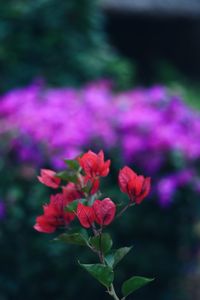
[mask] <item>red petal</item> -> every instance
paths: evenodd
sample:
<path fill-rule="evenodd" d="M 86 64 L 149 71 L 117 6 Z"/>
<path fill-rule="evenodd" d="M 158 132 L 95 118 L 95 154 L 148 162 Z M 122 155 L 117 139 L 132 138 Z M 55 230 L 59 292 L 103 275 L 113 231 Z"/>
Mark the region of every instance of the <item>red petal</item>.
<path fill-rule="evenodd" d="M 93 180 L 92 184 L 92 188 L 90 192 L 92 196 L 94 194 L 98 191 L 100 183 L 98 179 L 94 180 Z"/>
<path fill-rule="evenodd" d="M 110 198 L 105 198 L 104 200 L 100 201 L 101 200 L 96 200 L 93 205 L 94 210 L 95 214 L 95 221 L 100 225 L 109 225 L 112 221 L 115 215 L 116 209 L 116 205 L 112 202 Z"/>
<path fill-rule="evenodd" d="M 41 176 L 43 177 L 47 176 L 48 177 L 54 177 L 56 174 L 56 172 L 52 170 L 48 169 L 41 169 Z"/>
<path fill-rule="evenodd" d="M 103 176 L 103 177 L 108 175 L 111 162 L 110 160 L 107 160 L 104 164 L 103 168 L 101 172 L 101 176 Z"/>
<path fill-rule="evenodd" d="M 141 194 L 143 185 L 144 183 L 144 177 L 142 176 L 136 176 L 134 180 L 131 181 L 132 185 L 133 189 L 134 187 L 135 195 L 137 196 Z"/>
<path fill-rule="evenodd" d="M 100 150 L 98 154 L 98 158 L 100 161 L 104 161 L 104 154 L 103 150 Z"/>
<path fill-rule="evenodd" d="M 135 179 L 137 175 L 133 170 L 126 166 L 124 168 L 120 170 L 118 178 L 119 186 L 121 191 L 125 193 L 128 193 L 128 183 L 131 181 L 129 180 L 133 180 Z"/>
<path fill-rule="evenodd" d="M 96 166 L 97 156 L 98 155 L 91 151 L 86 152 L 88 153 L 83 154 L 83 156 L 79 158 L 78 157 L 78 161 L 80 165 L 88 176 L 92 176 L 92 172 L 93 170 Z"/>
<path fill-rule="evenodd" d="M 71 221 L 73 221 L 75 217 L 75 214 L 73 213 L 66 212 L 65 214 L 64 212 L 64 217 L 65 223 L 67 226 L 70 222 L 71 224 Z"/>
<path fill-rule="evenodd" d="M 102 150 L 97 154 L 93 152 L 90 150 L 81 157 L 79 158 L 78 159 L 80 165 L 83 169 L 86 175 L 91 178 L 93 177 L 100 176 L 105 176 L 107 175 L 109 171 L 110 161 L 108 161 L 104 162 L 104 154 Z"/>
<path fill-rule="evenodd" d="M 47 218 L 43 215 L 36 218 L 36 224 L 34 225 L 34 229 L 40 232 L 47 233 L 53 233 L 56 229 L 56 227 L 54 225 L 50 224 L 49 223 Z"/>
<path fill-rule="evenodd" d="M 73 183 L 69 182 L 66 186 L 62 187 L 63 195 L 64 197 L 65 205 L 77 199 L 79 199 L 83 196 L 81 194 L 77 189 L 76 185 Z"/>
<path fill-rule="evenodd" d="M 40 182 L 49 187 L 54 188 L 58 188 L 61 181 L 59 177 L 58 179 L 56 176 L 56 173 L 54 171 L 47 169 L 42 169 L 41 172 L 41 176 L 39 176 L 37 177 Z"/>
<path fill-rule="evenodd" d="M 91 227 L 92 223 L 94 222 L 95 218 L 94 212 L 92 207 L 86 206 L 85 206 L 81 203 L 79 203 L 77 209 L 77 216 L 80 222 L 83 227 L 87 228 Z"/>
<path fill-rule="evenodd" d="M 145 197 L 149 194 L 150 190 L 151 183 L 151 179 L 152 178 L 148 177 L 146 179 L 145 177 L 143 184 L 141 193 L 138 197 L 137 196 L 135 200 L 136 204 L 140 204 Z"/>

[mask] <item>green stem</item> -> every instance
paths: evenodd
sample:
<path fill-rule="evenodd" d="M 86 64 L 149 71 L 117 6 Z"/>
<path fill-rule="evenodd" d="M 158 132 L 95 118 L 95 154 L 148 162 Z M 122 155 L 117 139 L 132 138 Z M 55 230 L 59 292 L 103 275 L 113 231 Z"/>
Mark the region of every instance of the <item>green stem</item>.
<path fill-rule="evenodd" d="M 102 252 L 102 248 L 101 237 L 101 233 L 103 232 L 100 232 L 100 241 L 99 239 L 100 245 L 99 244 L 100 248 L 100 251 L 95 251 L 98 255 L 99 259 L 102 264 L 105 264 L 105 260 Z M 98 230 L 97 232 L 94 222 L 92 225 L 92 228 L 94 236 L 97 236 L 98 234 Z"/>
<path fill-rule="evenodd" d="M 116 300 L 120 300 L 120 299 L 117 295 L 115 291 L 114 286 L 112 283 L 108 291 L 109 295 L 111 296 Z"/>
<path fill-rule="evenodd" d="M 99 249 L 100 247 L 99 256 L 100 260 L 104 265 L 105 263 L 105 261 L 102 249 L 102 230 L 100 233 L 99 243 L 100 243 L 99 247 L 100 245 Z"/>
<path fill-rule="evenodd" d="M 118 218 L 119 217 L 129 208 L 130 204 L 131 203 L 128 204 L 120 211 L 116 217 Z"/>
<path fill-rule="evenodd" d="M 94 236 L 97 236 L 97 233 L 98 235 L 94 222 L 92 225 L 92 228 Z"/>
<path fill-rule="evenodd" d="M 135 205 L 135 203 L 133 203 L 129 202 L 118 214 L 116 217 L 118 218 L 119 217 L 130 207 Z M 122 300 L 123 300 L 123 299 L 122 298 Z"/>
<path fill-rule="evenodd" d="M 104 255 L 102 249 L 102 227 L 99 234 L 100 234 L 99 243 L 101 244 L 99 245 L 100 251 L 95 252 L 98 254 L 98 255 L 100 262 L 105 265 L 106 264 L 105 261 Z M 114 285 L 112 284 L 111 284 L 107 291 L 108 291 L 109 295 L 115 299 L 115 300 L 119 300 L 121 299 L 117 296 L 117 295 L 115 291 Z M 97 232 L 96 228 L 94 224 L 92 224 L 92 229 L 95 237 L 96 235 L 97 237 Z M 124 297 L 123 299 L 120 300 L 126 300 L 125 299 Z"/>

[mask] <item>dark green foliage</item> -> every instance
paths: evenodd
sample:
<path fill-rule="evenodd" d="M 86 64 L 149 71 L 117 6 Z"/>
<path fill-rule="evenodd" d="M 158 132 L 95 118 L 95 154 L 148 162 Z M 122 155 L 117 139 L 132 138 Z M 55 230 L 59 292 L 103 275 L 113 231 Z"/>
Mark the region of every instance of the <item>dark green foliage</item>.
<path fill-rule="evenodd" d="M 98 235 L 94 237 L 90 238 L 89 242 L 93 248 L 99 251 L 100 249 L 105 255 L 111 248 L 113 243 L 111 238 L 109 234 L 105 233 L 103 233 L 101 237 L 101 239 L 99 235 Z"/>
<path fill-rule="evenodd" d="M 80 265 L 81 266 L 87 271 L 96 279 L 103 285 L 108 288 L 113 281 L 114 279 L 114 273 L 111 267 L 103 265 L 104 264 L 83 264 L 79 263 Z"/>
<path fill-rule="evenodd" d="M 138 276 L 134 276 L 124 282 L 122 286 L 122 291 L 123 295 L 127 297 L 128 295 L 133 293 L 135 290 L 139 289 L 149 283 L 153 281 L 154 279 L 147 278 Z"/>
<path fill-rule="evenodd" d="M 101 14 L 96 1 L 84 0 L 65 1 L 61 0 L 42 0 L 26 1 L 20 0 L 8 1 L 0 0 L 0 67 L 1 71 L 0 78 L 0 92 L 15 86 L 23 85 L 28 83 L 35 78 L 44 78 L 49 83 L 53 85 L 76 85 L 86 81 L 108 76 L 118 82 L 119 86 L 123 87 L 130 83 L 131 73 L 129 64 L 124 60 L 120 59 L 107 44 L 103 32 L 102 14 Z"/>
<path fill-rule="evenodd" d="M 105 258 L 107 264 L 113 268 L 117 266 L 116 265 L 124 258 L 124 256 L 128 254 L 128 252 L 133 248 L 131 247 L 124 247 L 120 248 L 116 250 L 115 250 L 108 254 Z"/>
<path fill-rule="evenodd" d="M 87 246 L 88 240 L 87 231 L 85 230 L 78 231 L 73 233 L 64 233 L 58 236 L 55 240 L 61 242 L 59 241 L 64 242 L 68 244 L 73 244 L 81 246 Z"/>

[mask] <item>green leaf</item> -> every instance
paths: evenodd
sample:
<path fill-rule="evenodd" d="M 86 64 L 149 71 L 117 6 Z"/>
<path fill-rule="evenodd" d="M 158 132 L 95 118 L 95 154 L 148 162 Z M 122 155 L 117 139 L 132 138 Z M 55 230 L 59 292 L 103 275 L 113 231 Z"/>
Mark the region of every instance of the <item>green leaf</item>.
<path fill-rule="evenodd" d="M 130 294 L 136 290 L 140 288 L 153 281 L 154 279 L 147 278 L 138 276 L 134 276 L 124 282 L 122 286 L 122 290 L 123 296 L 127 297 Z"/>
<path fill-rule="evenodd" d="M 64 171 L 57 173 L 56 176 L 57 177 L 63 180 L 76 183 L 77 181 L 77 177 L 76 173 L 68 171 Z"/>
<path fill-rule="evenodd" d="M 58 236 L 55 240 L 61 241 L 64 242 L 71 244 L 74 244 L 82 246 L 87 246 L 88 240 L 88 238 L 87 231 L 83 229 L 79 232 L 71 233 L 65 233 Z"/>
<path fill-rule="evenodd" d="M 108 288 L 110 286 L 114 279 L 114 273 L 112 269 L 108 266 L 106 266 L 102 264 L 83 264 L 79 263 L 82 267 L 90 273 L 93 277 L 97 279 L 100 283 Z"/>
<path fill-rule="evenodd" d="M 90 245 L 93 247 L 98 251 L 103 251 L 101 252 L 106 253 L 111 249 L 113 242 L 112 244 L 112 240 L 109 234 L 105 233 L 94 237 L 91 237 L 89 240 Z"/>
<path fill-rule="evenodd" d="M 113 252 L 111 253 L 109 253 L 109 254 L 105 256 L 105 261 L 109 267 L 110 266 L 112 268 L 113 268 L 115 260 L 114 262 L 114 256 Z"/>
<path fill-rule="evenodd" d="M 61 179 L 66 180 L 68 176 L 68 172 L 67 171 L 63 171 L 58 173 L 57 172 L 56 177 L 57 177 Z"/>
<path fill-rule="evenodd" d="M 88 194 L 90 190 L 90 187 L 88 186 L 86 186 L 81 189 L 83 192 Z"/>
<path fill-rule="evenodd" d="M 78 161 L 76 159 L 70 160 L 68 159 L 64 159 L 64 161 L 70 169 L 75 170 L 73 171 L 78 171 L 80 167 Z"/>
<path fill-rule="evenodd" d="M 108 262 L 108 266 L 109 265 L 114 268 L 124 257 L 125 255 L 129 253 L 129 252 L 132 248 L 132 246 L 130 247 L 123 247 L 118 249 L 114 251 L 105 258 L 107 260 L 111 262 Z M 110 257 L 109 256 L 112 256 L 112 258 Z"/>
<path fill-rule="evenodd" d="M 77 210 L 77 208 L 79 200 L 75 200 L 73 201 L 67 205 L 64 209 L 66 212 L 76 212 Z"/>

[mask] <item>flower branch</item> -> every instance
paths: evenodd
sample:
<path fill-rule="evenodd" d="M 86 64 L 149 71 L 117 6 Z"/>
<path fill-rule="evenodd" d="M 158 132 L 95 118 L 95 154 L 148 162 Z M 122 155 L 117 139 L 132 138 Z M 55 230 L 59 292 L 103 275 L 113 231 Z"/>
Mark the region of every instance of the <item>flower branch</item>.
<path fill-rule="evenodd" d="M 67 166 L 64 171 L 57 173 L 54 171 L 46 169 L 41 170 L 41 175 L 37 177 L 41 183 L 51 188 L 56 189 L 61 188 L 61 192 L 50 196 L 50 203 L 43 206 L 43 215 L 36 218 L 36 223 L 34 226 L 35 230 L 45 233 L 53 233 L 59 228 L 66 231 L 55 239 L 63 242 L 87 247 L 98 256 L 100 263 L 94 264 L 85 264 L 79 263 L 82 267 L 104 286 L 111 297 L 116 300 L 121 298 L 117 295 L 113 284 L 115 268 L 118 264 L 131 249 L 131 247 L 123 247 L 116 250 L 112 249 L 112 240 L 109 234 L 104 232 L 104 229 L 112 223 L 115 218 L 119 218 L 123 214 L 132 206 L 136 204 L 140 204 L 148 194 L 150 189 L 150 178 L 138 175 L 130 168 L 126 166 L 119 171 L 119 189 L 129 197 L 129 201 L 116 216 L 116 210 L 117 200 L 115 202 L 108 197 L 101 199 L 100 184 L 101 177 L 107 176 L 110 170 L 110 160 L 105 161 L 103 150 L 96 154 L 90 150 L 74 160 L 65 160 Z M 122 285 L 122 296 L 121 300 L 125 300 L 128 295 L 153 280 L 143 277 L 134 276 L 126 280 Z M 73 223 L 77 220 L 79 223 L 79 229 L 73 230 Z M 91 228 L 93 235 L 89 234 Z"/>

